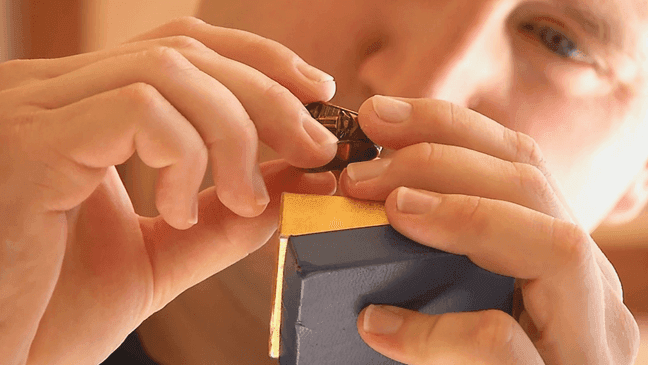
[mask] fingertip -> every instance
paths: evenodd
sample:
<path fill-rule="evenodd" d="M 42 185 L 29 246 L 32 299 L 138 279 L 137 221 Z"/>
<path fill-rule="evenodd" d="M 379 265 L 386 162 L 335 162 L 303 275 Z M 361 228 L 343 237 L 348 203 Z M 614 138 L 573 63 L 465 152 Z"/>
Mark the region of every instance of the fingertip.
<path fill-rule="evenodd" d="M 360 119 L 366 119 L 369 117 L 376 119 L 380 119 L 379 114 L 375 107 L 378 100 L 378 104 L 382 99 L 393 99 L 382 95 L 374 95 L 367 99 L 363 102 L 358 110 L 358 112 Z"/>
<path fill-rule="evenodd" d="M 164 205 L 157 204 L 156 208 L 157 208 L 165 222 L 170 226 L 178 230 L 186 230 L 196 225 L 191 220 L 187 218 L 186 214 L 179 214 L 171 209 L 167 209 Z"/>
<path fill-rule="evenodd" d="M 297 192 L 310 192 L 323 195 L 332 195 L 336 193 L 337 189 L 337 180 L 335 176 L 332 172 L 328 171 L 329 172 L 309 173 L 304 174 L 297 188 Z"/>
<path fill-rule="evenodd" d="M 261 199 L 256 197 L 251 194 L 247 194 L 244 192 L 238 193 L 235 191 L 230 191 L 228 187 L 217 185 L 217 195 L 222 204 L 236 215 L 246 218 L 253 218 L 262 214 L 265 210 L 269 202 L 269 197 L 267 199 Z"/>
<path fill-rule="evenodd" d="M 305 62 L 298 62 L 297 67 L 298 71 L 310 81 L 317 84 L 321 84 L 329 82 L 334 81 L 334 77 L 317 68 Z"/>
<path fill-rule="evenodd" d="M 314 119 L 305 109 L 301 115 L 302 127 L 308 136 L 309 136 L 317 150 L 322 154 L 324 154 L 332 159 L 337 151 L 338 138 L 321 123 Z"/>
<path fill-rule="evenodd" d="M 156 191 L 155 202 L 155 207 L 164 221 L 172 227 L 179 230 L 185 230 L 192 227 L 194 224 L 191 209 L 191 199 L 183 199 L 182 194 L 176 193 L 169 193 L 175 189 L 163 186 L 167 179 L 169 178 L 163 173 L 158 182 L 158 187 Z"/>
<path fill-rule="evenodd" d="M 333 79 L 329 81 L 325 82 L 320 86 L 322 90 L 323 101 L 328 101 L 332 99 L 335 96 L 336 92 L 336 83 Z"/>
<path fill-rule="evenodd" d="M 388 213 L 393 212 L 397 212 L 397 204 L 396 204 L 399 192 L 403 187 L 401 186 L 391 191 L 388 195 L 385 200 L 385 207 Z"/>
<path fill-rule="evenodd" d="M 365 114 L 369 113 L 373 111 L 373 98 L 377 95 L 374 95 L 364 101 L 359 108 L 358 111 L 359 114 Z"/>
<path fill-rule="evenodd" d="M 366 308 L 362 309 L 358 316 L 357 321 L 357 328 L 359 333 L 362 334 L 364 333 L 364 322 L 365 314 L 367 310 L 368 307 L 364 307 Z"/>
<path fill-rule="evenodd" d="M 195 194 L 191 205 L 190 214 L 188 221 L 189 224 L 194 225 L 198 223 L 199 209 L 199 201 L 198 194 Z"/>
<path fill-rule="evenodd" d="M 402 358 L 401 354 L 402 340 L 406 317 L 405 314 L 401 308 L 384 305 L 374 305 L 372 304 L 363 309 L 358 315 L 357 324 L 357 329 L 360 336 L 365 343 L 376 351 L 384 355 L 393 359 Z"/>
<path fill-rule="evenodd" d="M 270 198 L 264 178 L 258 163 L 255 163 L 252 174 L 250 178 L 252 182 L 252 187 L 255 198 L 255 202 L 257 206 L 261 206 L 266 207 L 270 201 Z"/>
<path fill-rule="evenodd" d="M 336 92 L 336 83 L 334 77 L 314 67 L 299 59 L 296 64 L 295 68 L 302 79 L 299 83 L 292 82 L 288 83 L 284 82 L 283 84 L 300 99 L 301 102 L 305 104 L 318 101 L 328 101 L 332 99 Z"/>

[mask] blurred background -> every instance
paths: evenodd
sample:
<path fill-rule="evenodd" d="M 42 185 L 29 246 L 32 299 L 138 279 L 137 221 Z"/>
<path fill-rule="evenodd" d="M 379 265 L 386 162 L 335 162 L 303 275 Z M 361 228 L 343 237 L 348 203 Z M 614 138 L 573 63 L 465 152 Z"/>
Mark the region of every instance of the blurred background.
<path fill-rule="evenodd" d="M 193 14 L 198 5 L 199 0 L 0 0 L 0 62 L 18 58 L 52 58 L 92 51 L 120 44 L 137 35 L 177 17 Z M 592 235 L 615 267 L 623 283 L 625 302 L 639 321 L 642 331 L 642 347 L 637 364 L 648 365 L 648 240 L 648 210 L 644 210 L 643 214 L 633 222 L 622 226 L 603 225 Z M 153 216 L 157 214 L 153 201 L 153 184 L 157 174 L 134 157 L 126 164 L 118 168 L 132 199 L 135 209 L 140 215 Z"/>

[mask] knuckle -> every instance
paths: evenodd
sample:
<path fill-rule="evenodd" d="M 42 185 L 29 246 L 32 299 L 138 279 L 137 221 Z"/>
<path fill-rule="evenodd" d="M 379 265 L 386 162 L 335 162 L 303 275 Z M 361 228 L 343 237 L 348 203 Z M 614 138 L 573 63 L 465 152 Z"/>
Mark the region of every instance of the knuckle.
<path fill-rule="evenodd" d="M 483 213 L 483 198 L 478 196 L 464 196 L 459 201 L 455 221 L 458 225 L 462 225 L 462 227 L 456 227 L 458 232 L 468 232 L 475 237 L 479 237 L 486 234 L 490 226 L 490 220 L 489 215 Z"/>
<path fill-rule="evenodd" d="M 504 350 L 506 350 L 514 334 L 514 320 L 507 314 L 498 310 L 487 310 L 479 313 L 479 319 L 478 324 L 468 338 L 470 342 L 469 346 L 474 346 L 477 352 L 486 355 L 491 354 L 496 354 Z"/>
<path fill-rule="evenodd" d="M 0 146 L 2 146 L 2 153 L 10 155 L 14 161 L 21 161 L 24 157 L 28 161 L 34 161 L 50 154 L 46 151 L 52 146 L 47 141 L 48 135 L 44 135 L 43 131 L 44 113 L 40 112 L 25 112 L 10 116 L 5 119 L 0 120 Z"/>
<path fill-rule="evenodd" d="M 25 60 L 11 60 L 4 62 L 0 63 L 0 80 L 5 80 L 9 76 L 18 72 L 22 69 L 25 62 L 28 62 Z"/>
<path fill-rule="evenodd" d="M 171 47 L 175 49 L 195 50 L 200 51 L 205 50 L 207 47 L 203 43 L 196 39 L 189 36 L 183 35 L 178 35 L 165 39 L 165 43 Z"/>
<path fill-rule="evenodd" d="M 414 147 L 418 149 L 423 156 L 423 161 L 426 166 L 433 166 L 439 163 L 438 162 L 443 160 L 444 152 L 446 146 L 432 143 L 420 143 Z"/>
<path fill-rule="evenodd" d="M 156 107 L 159 102 L 161 95 L 156 88 L 151 85 L 142 82 L 138 82 L 127 86 L 119 90 L 119 94 L 118 97 L 122 99 L 130 108 L 144 114 L 150 114 Z"/>
<path fill-rule="evenodd" d="M 0 74 L 5 75 L 9 75 L 13 73 L 20 72 L 25 69 L 29 68 L 34 61 L 35 60 L 18 59 L 14 59 L 0 63 Z"/>
<path fill-rule="evenodd" d="M 521 163 L 513 162 L 512 165 L 514 167 L 519 183 L 520 188 L 524 191 L 528 191 L 534 196 L 542 198 L 545 201 L 552 201 L 552 189 L 544 173 L 543 173 L 536 167 L 532 165 Z"/>
<path fill-rule="evenodd" d="M 192 160 L 199 166 L 203 166 L 207 165 L 208 161 L 208 150 L 206 146 L 202 140 L 201 141 L 201 142 L 194 145 L 197 147 Z"/>
<path fill-rule="evenodd" d="M 533 138 L 526 134 L 516 131 L 507 130 L 509 135 L 515 136 L 513 139 L 516 146 L 516 161 L 517 161 L 531 165 L 538 169 L 544 176 L 547 182 L 551 175 L 546 165 L 545 159 L 537 142 Z"/>
<path fill-rule="evenodd" d="M 544 159 L 539 146 L 533 138 L 523 133 L 516 131 L 507 130 L 512 136 L 513 143 L 515 144 L 516 154 L 516 161 L 527 163 L 537 167 L 544 166 Z"/>
<path fill-rule="evenodd" d="M 252 121 L 248 119 L 243 125 L 241 129 L 240 127 L 239 138 L 247 145 L 256 144 L 258 137 L 257 129 Z"/>
<path fill-rule="evenodd" d="M 444 234 L 444 239 L 447 245 L 452 246 L 456 246 L 461 245 L 462 249 L 467 253 L 476 248 L 470 245 L 466 245 L 465 237 L 478 237 L 491 234 L 492 218 L 484 208 L 484 198 L 479 196 L 457 195 L 448 199 L 442 215 L 438 217 L 438 224 L 443 227 Z"/>
<path fill-rule="evenodd" d="M 612 296 L 606 300 L 606 337 L 609 348 L 609 356 L 608 363 L 621 364 L 635 364 L 634 360 L 641 349 L 641 331 L 637 322 L 633 314 L 623 302 L 623 298 Z"/>
<path fill-rule="evenodd" d="M 145 52 L 145 56 L 151 59 L 152 63 L 164 71 L 176 72 L 196 69 L 179 51 L 171 47 L 165 46 L 158 46 L 146 51 Z"/>
<path fill-rule="evenodd" d="M 285 124 L 288 120 L 288 125 L 293 126 L 301 125 L 301 113 L 307 113 L 299 101 L 287 88 L 276 82 L 268 79 L 269 80 L 260 80 L 263 95 L 269 105 L 273 105 L 276 106 L 276 112 L 267 114 L 266 118 L 268 118 L 272 125 L 278 125 Z"/>
<path fill-rule="evenodd" d="M 483 198 L 478 196 L 456 196 L 449 209 L 444 211 L 443 224 L 444 230 L 454 233 L 450 236 L 455 237 L 457 241 L 460 241 L 462 236 L 467 234 L 479 236 L 485 234 L 489 228 L 490 224 L 489 216 L 482 213 L 483 209 Z"/>
<path fill-rule="evenodd" d="M 555 257 L 561 258 L 562 263 L 572 267 L 580 267 L 586 264 L 591 257 L 592 253 L 589 234 L 577 225 L 570 222 L 553 219 L 552 236 L 552 250 Z"/>
<path fill-rule="evenodd" d="M 270 55 L 274 58 L 278 58 L 282 63 L 291 64 L 300 59 L 294 52 L 284 45 L 278 42 L 252 33 L 248 33 L 247 41 L 245 47 L 251 54 L 265 54 Z"/>
<path fill-rule="evenodd" d="M 272 102 L 276 102 L 284 105 L 285 100 L 289 99 L 294 97 L 292 93 L 288 89 L 281 85 L 273 81 L 269 81 L 265 86 L 264 84 L 264 90 L 263 94 Z"/>
<path fill-rule="evenodd" d="M 449 116 L 448 120 L 450 124 L 450 129 L 454 130 L 459 128 L 463 123 L 461 123 L 467 119 L 463 112 L 464 110 L 453 103 L 449 102 L 447 103 Z"/>
<path fill-rule="evenodd" d="M 192 138 L 183 140 L 179 146 L 180 150 L 179 154 L 178 154 L 181 160 L 188 161 L 194 168 L 198 168 L 202 169 L 203 167 L 207 166 L 209 158 L 209 152 L 206 145 L 204 141 L 200 138 L 194 139 Z"/>
<path fill-rule="evenodd" d="M 35 62 L 40 62 L 37 60 L 30 60 L 19 59 L 15 60 L 11 60 L 1 63 L 0 64 L 0 90 L 8 89 L 14 87 L 29 78 L 26 74 L 32 69 Z"/>
<path fill-rule="evenodd" d="M 249 151 L 249 147 L 256 145 L 258 138 L 258 133 L 256 127 L 251 119 L 247 118 L 238 122 L 234 128 L 229 128 L 216 140 L 210 140 L 206 141 L 207 148 L 209 148 L 216 143 L 225 143 L 229 146 L 230 145 L 237 148 L 242 148 Z"/>
<path fill-rule="evenodd" d="M 408 352 L 416 362 L 414 363 L 435 363 L 434 361 L 438 360 L 439 354 L 432 345 L 439 342 L 439 336 L 444 336 L 447 328 L 455 328 L 460 314 L 451 312 L 438 314 L 435 322 L 432 326 L 428 323 L 420 327 L 420 330 L 416 332 L 416 336 L 410 344 L 407 344 L 411 347 Z"/>
<path fill-rule="evenodd" d="M 35 134 L 35 127 L 37 124 L 37 113 L 19 113 L 19 114 L 0 119 L 0 138 L 4 147 L 8 146 L 15 145 L 17 141 L 20 146 L 20 141 L 23 141 Z"/>
<path fill-rule="evenodd" d="M 172 30 L 176 30 L 178 32 L 192 28 L 206 23 L 200 19 L 192 16 L 183 16 L 172 20 L 165 25 Z"/>

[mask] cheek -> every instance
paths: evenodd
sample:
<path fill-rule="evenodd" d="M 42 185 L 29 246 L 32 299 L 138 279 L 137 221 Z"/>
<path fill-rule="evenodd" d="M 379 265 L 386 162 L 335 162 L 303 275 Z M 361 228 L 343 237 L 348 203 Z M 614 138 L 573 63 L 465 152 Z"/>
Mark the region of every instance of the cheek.
<path fill-rule="evenodd" d="M 571 98 L 597 98 L 604 97 L 610 94 L 612 90 L 612 85 L 605 79 L 600 76 L 594 68 L 590 67 L 578 67 L 564 63 L 549 64 L 544 70 L 544 75 L 548 82 L 556 88 L 560 94 L 567 95 Z"/>
<path fill-rule="evenodd" d="M 514 108 L 510 120 L 515 122 L 515 129 L 529 135 L 538 142 L 550 171 L 558 181 L 563 192 L 582 225 L 592 230 L 605 216 L 622 195 L 632 178 L 638 171 L 645 156 L 637 152 L 641 136 L 648 138 L 645 131 L 641 130 L 640 123 L 630 126 L 621 122 L 628 118 L 627 113 L 621 113 L 621 107 L 609 97 L 593 98 L 571 98 L 564 95 L 558 96 L 554 93 L 537 93 L 528 90 L 517 93 L 513 99 Z"/>

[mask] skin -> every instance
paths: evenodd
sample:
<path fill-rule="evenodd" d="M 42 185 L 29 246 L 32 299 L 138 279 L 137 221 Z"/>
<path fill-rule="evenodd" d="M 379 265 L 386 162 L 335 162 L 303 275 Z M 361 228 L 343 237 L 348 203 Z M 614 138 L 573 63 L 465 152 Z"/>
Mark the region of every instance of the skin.
<path fill-rule="evenodd" d="M 558 10 L 522 2 L 417 2 L 299 2 L 267 1 L 263 3 L 204 1 L 197 15 L 213 24 L 244 29 L 279 41 L 336 78 L 338 91 L 332 102 L 361 111 L 362 126 L 374 140 L 399 151 L 386 173 L 371 181 L 355 184 L 343 172 L 338 193 L 366 199 L 386 199 L 391 224 L 410 237 L 438 248 L 450 248 L 411 233 L 432 225 L 443 214 L 431 215 L 412 226 L 412 217 L 389 210 L 397 187 L 402 185 L 440 193 L 488 197 L 519 204 L 581 226 L 581 234 L 592 231 L 606 216 L 608 220 L 628 219 L 645 204 L 645 196 L 630 193 L 643 184 L 647 152 L 629 145 L 629 139 L 642 145 L 645 86 L 645 46 L 638 41 L 645 31 L 646 19 L 632 18 L 645 3 L 623 2 L 617 12 L 626 15 L 624 49 L 604 47 L 582 36 L 580 29 Z M 436 133 L 449 119 L 441 106 L 414 109 L 416 117 L 397 125 L 377 121 L 370 96 L 375 94 L 448 100 L 461 109 L 470 108 L 509 129 L 526 134 L 537 143 L 535 162 L 523 161 L 541 167 L 544 178 L 521 189 L 502 184 L 480 189 L 487 178 L 475 178 L 476 171 L 468 167 L 485 165 L 480 157 L 467 164 L 468 157 L 451 157 L 444 165 L 436 162 L 423 174 L 416 174 L 426 162 L 426 151 L 415 150 L 414 144 L 421 142 L 455 145 L 483 152 L 484 137 L 469 134 L 469 127 L 498 136 L 504 129 L 466 112 L 465 126 L 452 135 Z M 150 319 L 139 332 L 149 336 L 149 345 L 187 342 L 185 355 L 195 352 L 197 364 L 201 358 L 226 358 L 243 363 L 264 363 L 266 346 L 252 346 L 228 356 L 220 351 L 199 350 L 187 343 L 208 343 L 210 338 L 221 339 L 217 332 L 237 333 L 238 326 L 228 305 L 211 305 L 193 320 L 180 315 L 193 301 L 214 301 L 207 288 L 179 298 L 178 305 Z M 244 341 L 251 331 L 256 339 L 266 340 L 273 272 L 270 264 L 275 261 L 276 240 L 267 246 L 204 284 L 210 291 L 222 293 L 253 319 L 242 322 L 247 330 L 236 341 Z M 581 35 L 577 45 L 605 58 L 611 70 L 606 73 L 580 60 L 567 60 L 552 53 L 537 39 L 517 30 L 520 23 L 544 16 L 539 23 L 556 26 L 558 30 Z M 598 252 L 599 269 L 613 282 L 616 275 Z M 364 334 L 361 314 L 358 327 L 367 343 L 377 345 L 376 337 Z M 435 29 L 458 28 L 456 34 L 439 36 Z M 609 145 L 612 157 L 596 154 L 596 149 Z M 631 207 L 613 207 L 624 196 L 632 202 Z M 625 132 L 638 136 L 619 142 L 619 133 Z M 383 342 L 392 355 L 399 342 Z M 439 229 L 427 229 L 425 236 L 439 236 Z M 549 184 L 554 194 L 542 194 L 543 184 Z M 542 358 L 551 363 L 550 350 L 543 349 Z M 502 153 L 495 147 L 484 152 L 500 157 Z M 503 160 L 520 161 L 520 156 L 511 153 Z M 629 323 L 625 338 L 633 338 L 634 331 Z M 581 299 L 573 301 L 568 307 L 579 308 Z M 461 172 L 438 166 L 461 166 Z M 174 339 L 159 340 L 159 331 Z M 551 210 L 554 205 L 561 206 L 566 212 Z M 621 178 L 609 180 L 611 170 Z M 460 240 L 446 232 L 449 241 Z M 563 285 L 546 281 L 546 287 Z M 248 352 L 257 350 L 257 357 L 251 358 Z M 537 347 L 542 347 L 542 339 L 535 339 Z M 275 158 L 270 152 L 261 157 Z M 636 175 L 635 185 L 627 188 Z M 198 323 L 208 321 L 204 329 Z M 557 4 L 573 4 L 566 0 Z"/>
<path fill-rule="evenodd" d="M 204 2 L 199 17 L 226 28 L 209 26 L 194 19 L 180 19 L 118 48 L 59 60 L 14 61 L 0 65 L 0 151 L 1 220 L 10 223 L 1 227 L 0 324 L 0 362 L 10 364 L 100 363 L 140 322 L 159 311 L 139 329 L 148 352 L 162 363 L 268 363 L 265 339 L 269 317 L 273 244 L 263 246 L 276 228 L 279 192 L 339 193 L 365 199 L 384 200 L 390 224 L 422 244 L 469 256 L 480 267 L 516 277 L 522 300 L 514 318 L 495 311 L 426 316 L 398 309 L 370 307 L 360 314 L 357 327 L 363 339 L 379 352 L 405 363 L 546 363 L 631 364 L 638 348 L 638 328 L 624 304 L 619 279 L 588 233 L 608 215 L 646 165 L 648 153 L 642 146 L 648 135 L 644 109 L 646 89 L 645 3 L 621 1 L 605 14 L 623 14 L 625 34 L 618 47 L 605 47 L 585 38 L 561 13 L 536 3 L 494 1 L 329 2 Z M 362 127 L 373 140 L 394 151 L 380 160 L 348 167 L 337 182 L 332 174 L 305 175 L 291 166 L 318 166 L 331 159 L 336 146 L 304 116 L 301 103 L 332 98 L 337 85 L 336 103 L 359 110 Z M 147 165 L 161 169 L 155 197 L 160 218 L 137 217 L 114 169 L 136 151 Z M 526 21 L 568 32 L 596 63 L 567 60 L 548 51 L 534 34 L 519 30 Z M 272 148 L 281 159 L 257 164 L 258 141 Z M 196 195 L 209 159 L 216 186 Z M 306 66 L 304 60 L 335 76 L 336 82 Z M 396 102 L 373 94 L 397 96 Z M 264 246 L 238 265 L 231 265 Z"/>

